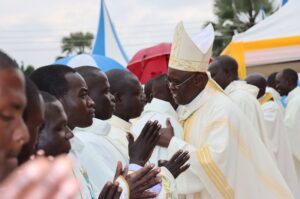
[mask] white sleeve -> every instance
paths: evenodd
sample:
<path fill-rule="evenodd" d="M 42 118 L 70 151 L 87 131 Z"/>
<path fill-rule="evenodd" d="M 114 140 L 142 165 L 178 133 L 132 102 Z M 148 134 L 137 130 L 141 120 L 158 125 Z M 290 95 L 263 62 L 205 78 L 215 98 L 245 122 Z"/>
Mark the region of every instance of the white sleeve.
<path fill-rule="evenodd" d="M 179 150 L 185 150 L 189 151 L 190 158 L 188 162 L 190 164 L 190 168 L 183 173 L 181 175 L 177 177 L 176 181 L 177 185 L 177 190 L 178 194 L 190 194 L 198 192 L 201 192 L 204 188 L 203 184 L 200 178 L 199 171 L 199 170 L 201 166 L 197 158 L 197 148 L 187 143 L 182 140 L 175 137 L 173 137 L 168 147 L 168 155 L 169 159 Z"/>

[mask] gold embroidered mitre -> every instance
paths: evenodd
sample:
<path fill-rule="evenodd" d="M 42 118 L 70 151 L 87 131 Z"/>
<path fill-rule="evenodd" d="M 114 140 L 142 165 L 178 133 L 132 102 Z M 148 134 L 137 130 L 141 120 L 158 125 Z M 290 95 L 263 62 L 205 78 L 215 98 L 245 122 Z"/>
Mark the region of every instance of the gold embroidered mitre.
<path fill-rule="evenodd" d="M 203 29 L 199 34 L 192 38 L 188 35 L 181 21 L 176 27 L 172 44 L 171 54 L 170 56 L 169 67 L 175 69 L 183 71 L 194 72 L 206 72 L 209 64 L 209 60 L 212 54 L 212 49 L 214 38 L 214 30 L 212 25 L 210 24 Z"/>

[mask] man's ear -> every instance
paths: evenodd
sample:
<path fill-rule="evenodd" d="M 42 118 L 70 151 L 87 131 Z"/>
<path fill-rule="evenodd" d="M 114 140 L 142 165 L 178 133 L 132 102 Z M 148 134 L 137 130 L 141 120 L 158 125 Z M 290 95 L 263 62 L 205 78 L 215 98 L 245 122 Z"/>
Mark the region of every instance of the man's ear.
<path fill-rule="evenodd" d="M 199 85 L 202 86 L 204 82 L 206 82 L 208 79 L 208 77 L 206 73 L 200 73 L 200 72 L 196 74 L 194 79 L 194 83 L 195 85 Z"/>

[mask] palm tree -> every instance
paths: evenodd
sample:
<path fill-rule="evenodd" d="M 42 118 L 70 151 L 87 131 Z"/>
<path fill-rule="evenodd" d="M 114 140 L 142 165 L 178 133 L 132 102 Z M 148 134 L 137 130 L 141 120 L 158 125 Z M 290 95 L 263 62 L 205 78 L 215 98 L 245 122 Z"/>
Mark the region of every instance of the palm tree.
<path fill-rule="evenodd" d="M 61 47 L 62 53 L 66 53 L 67 55 L 68 56 L 75 53 L 76 54 L 80 54 L 85 53 L 88 48 L 90 50 L 92 47 L 92 42 L 94 38 L 94 36 L 93 34 L 88 32 L 86 33 L 81 32 L 77 32 L 75 33 L 69 33 L 71 34 L 67 37 L 63 37 Z"/>
<path fill-rule="evenodd" d="M 250 28 L 258 22 L 257 18 L 262 7 L 266 15 L 272 14 L 276 9 L 273 3 L 269 0 L 215 0 L 214 5 L 214 13 L 217 17 L 216 23 L 213 23 L 216 31 L 216 38 L 214 48 L 214 54 L 217 55 L 226 47 L 231 40 L 233 35 L 237 33 L 243 32 Z"/>

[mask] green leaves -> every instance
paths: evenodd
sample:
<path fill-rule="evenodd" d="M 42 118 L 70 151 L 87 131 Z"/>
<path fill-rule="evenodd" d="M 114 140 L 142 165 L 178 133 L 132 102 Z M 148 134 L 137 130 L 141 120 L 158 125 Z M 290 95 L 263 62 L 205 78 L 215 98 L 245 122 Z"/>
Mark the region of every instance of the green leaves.
<path fill-rule="evenodd" d="M 269 15 L 276 10 L 273 3 L 269 0 L 214 0 L 214 13 L 217 17 L 217 21 L 213 24 L 217 34 L 214 46 L 214 55 L 219 55 L 221 52 L 228 44 L 231 40 L 233 35 L 236 33 L 240 33 L 245 31 L 257 23 L 257 17 L 261 8 L 265 11 L 266 15 Z"/>
<path fill-rule="evenodd" d="M 81 32 L 78 32 L 74 33 L 69 33 L 71 34 L 67 37 L 63 37 L 61 47 L 62 53 L 66 53 L 68 56 L 72 54 L 80 54 L 85 53 L 87 49 L 91 49 L 92 47 L 92 42 L 94 38 L 94 36 L 93 34 L 88 32 L 86 33 Z"/>

